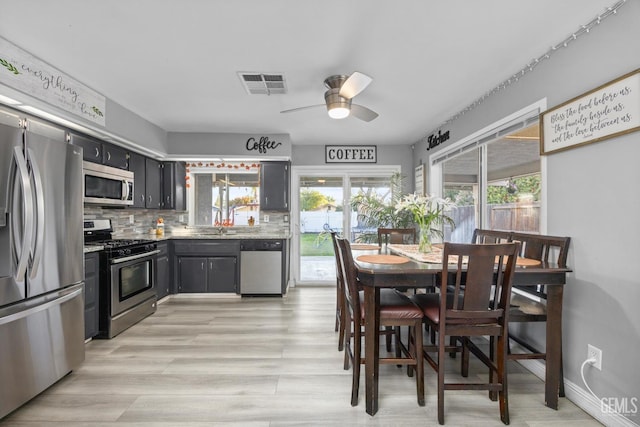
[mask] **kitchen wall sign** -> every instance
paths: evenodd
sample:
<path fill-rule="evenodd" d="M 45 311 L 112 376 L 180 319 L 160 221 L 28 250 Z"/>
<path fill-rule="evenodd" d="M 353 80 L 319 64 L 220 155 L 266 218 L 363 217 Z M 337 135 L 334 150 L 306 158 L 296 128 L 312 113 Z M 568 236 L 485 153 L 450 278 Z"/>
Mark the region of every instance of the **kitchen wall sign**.
<path fill-rule="evenodd" d="M 450 131 L 441 132 L 440 130 L 436 133 L 432 134 L 427 137 L 427 146 L 426 150 L 428 151 L 436 147 L 450 139 Z"/>
<path fill-rule="evenodd" d="M 640 126 L 640 69 L 631 72 L 544 112 L 540 116 L 541 137 L 540 142 L 540 153 L 544 155 L 599 141 L 639 130 Z"/>
<path fill-rule="evenodd" d="M 0 37 L 0 83 L 76 115 L 99 125 L 105 126 L 106 116 L 106 98 L 93 90 L 65 74 L 59 70 Z"/>
<path fill-rule="evenodd" d="M 362 145 L 325 145 L 325 163 L 377 163 L 377 146 L 373 145 L 368 146 Z"/>

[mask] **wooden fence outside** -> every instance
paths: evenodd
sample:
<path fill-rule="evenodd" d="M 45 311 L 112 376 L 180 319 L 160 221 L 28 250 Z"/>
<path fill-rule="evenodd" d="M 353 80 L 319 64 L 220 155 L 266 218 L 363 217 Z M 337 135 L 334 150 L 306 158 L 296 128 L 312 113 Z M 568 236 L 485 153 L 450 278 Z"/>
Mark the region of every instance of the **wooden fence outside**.
<path fill-rule="evenodd" d="M 496 204 L 488 205 L 489 219 L 489 228 L 497 230 L 508 230 L 535 233 L 539 233 L 540 203 L 517 204 L 513 202 L 509 204 Z M 461 206 L 454 209 L 450 215 L 456 225 L 453 231 L 450 227 L 445 227 L 445 241 L 457 242 L 462 243 L 471 241 L 476 224 L 475 206 L 472 205 L 468 206 Z"/>

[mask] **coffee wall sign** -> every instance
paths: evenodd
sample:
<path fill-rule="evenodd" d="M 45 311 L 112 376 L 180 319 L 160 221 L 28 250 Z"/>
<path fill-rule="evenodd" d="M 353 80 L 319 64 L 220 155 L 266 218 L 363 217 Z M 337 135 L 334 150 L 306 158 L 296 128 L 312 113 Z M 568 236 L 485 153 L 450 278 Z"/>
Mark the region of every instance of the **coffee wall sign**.
<path fill-rule="evenodd" d="M 275 140 L 273 140 L 266 136 L 262 136 L 258 138 L 251 137 L 247 139 L 245 146 L 248 152 L 256 151 L 261 154 L 265 154 L 272 150 L 276 149 L 283 144 Z"/>
<path fill-rule="evenodd" d="M 540 117 L 541 134 L 540 145 L 540 153 L 544 155 L 599 141 L 635 131 L 640 130 L 640 69 L 638 69 L 542 113 Z"/>
<path fill-rule="evenodd" d="M 2 38 L 0 38 L 0 83 L 90 121 L 104 126 L 106 118 L 106 98 L 98 93 L 55 68 Z"/>
<path fill-rule="evenodd" d="M 325 163 L 377 163 L 377 146 L 373 145 L 369 146 L 357 145 L 325 145 Z"/>

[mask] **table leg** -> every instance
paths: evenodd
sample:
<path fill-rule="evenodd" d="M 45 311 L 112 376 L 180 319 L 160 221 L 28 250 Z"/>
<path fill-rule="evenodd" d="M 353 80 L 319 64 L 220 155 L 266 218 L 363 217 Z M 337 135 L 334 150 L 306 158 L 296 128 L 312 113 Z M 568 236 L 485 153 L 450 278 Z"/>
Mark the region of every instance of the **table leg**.
<path fill-rule="evenodd" d="M 547 310 L 546 333 L 546 367 L 545 390 L 545 402 L 547 406 L 553 409 L 558 409 L 558 403 L 560 380 L 561 366 L 562 360 L 561 356 L 562 340 L 562 312 L 563 286 L 547 286 Z"/>
<path fill-rule="evenodd" d="M 366 397 L 366 412 L 370 415 L 375 415 L 378 409 L 378 388 L 379 366 L 379 338 L 380 320 L 379 315 L 380 293 L 379 288 L 364 286 L 365 313 L 365 375 Z"/>

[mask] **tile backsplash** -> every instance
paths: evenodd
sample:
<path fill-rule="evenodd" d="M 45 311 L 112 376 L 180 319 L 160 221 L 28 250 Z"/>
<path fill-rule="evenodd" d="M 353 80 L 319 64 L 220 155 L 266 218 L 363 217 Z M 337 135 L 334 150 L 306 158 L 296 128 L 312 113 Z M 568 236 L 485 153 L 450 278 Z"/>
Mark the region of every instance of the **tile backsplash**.
<path fill-rule="evenodd" d="M 165 232 L 171 232 L 172 229 L 180 229 L 188 226 L 188 212 L 171 210 L 123 209 L 106 208 L 90 205 L 84 205 L 84 219 L 104 218 L 111 219 L 115 237 L 126 234 L 137 233 L 143 234 L 148 233 L 151 228 L 155 228 L 158 218 L 163 218 L 165 226 Z M 261 222 L 256 226 L 251 228 L 253 232 L 257 232 L 261 234 L 288 234 L 289 230 L 289 222 L 284 221 L 290 217 L 289 212 L 263 211 L 260 216 L 269 215 L 269 222 Z M 245 229 L 246 227 L 234 227 Z M 130 222 L 133 217 L 133 223 Z"/>

